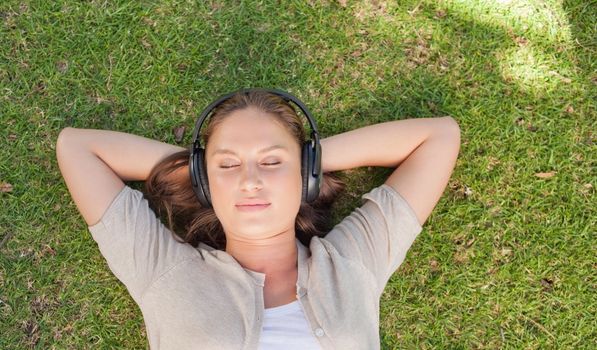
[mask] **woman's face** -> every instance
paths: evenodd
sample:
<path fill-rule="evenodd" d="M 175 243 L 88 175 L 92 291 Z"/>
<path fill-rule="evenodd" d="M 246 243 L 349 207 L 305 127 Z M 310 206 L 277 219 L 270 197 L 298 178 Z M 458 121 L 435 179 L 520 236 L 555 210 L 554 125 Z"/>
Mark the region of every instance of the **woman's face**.
<path fill-rule="evenodd" d="M 219 124 L 212 134 L 206 147 L 206 157 L 207 171 L 212 204 L 215 212 L 227 236 L 233 235 L 235 239 L 247 241 L 272 237 L 289 230 L 294 233 L 295 220 L 301 204 L 302 183 L 299 145 L 288 131 L 275 121 L 274 117 L 254 108 L 250 107 L 232 113 Z M 257 203 L 268 204 L 263 206 L 242 206 Z"/>

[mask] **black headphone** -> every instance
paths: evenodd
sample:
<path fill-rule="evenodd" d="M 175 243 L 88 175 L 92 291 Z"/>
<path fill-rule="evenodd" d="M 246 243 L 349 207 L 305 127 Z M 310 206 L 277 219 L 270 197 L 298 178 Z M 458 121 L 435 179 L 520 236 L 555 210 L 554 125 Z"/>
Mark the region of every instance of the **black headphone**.
<path fill-rule="evenodd" d="M 213 102 L 203 111 L 199 117 L 195 127 L 189 162 L 189 168 L 192 187 L 202 206 L 208 208 L 212 207 L 208 181 L 207 173 L 204 161 L 204 148 L 200 146 L 199 132 L 204 121 L 212 111 L 217 106 L 236 94 L 241 94 L 253 91 L 263 91 L 278 95 L 288 102 L 292 101 L 301 109 L 303 113 L 308 119 L 312 130 L 311 135 L 311 139 L 306 141 L 303 145 L 301 154 L 302 160 L 301 165 L 302 185 L 302 202 L 311 203 L 317 199 L 320 191 L 322 178 L 321 169 L 321 146 L 316 124 L 310 113 L 304 104 L 294 96 L 281 90 L 260 88 L 250 88 L 236 91 L 222 96 Z"/>

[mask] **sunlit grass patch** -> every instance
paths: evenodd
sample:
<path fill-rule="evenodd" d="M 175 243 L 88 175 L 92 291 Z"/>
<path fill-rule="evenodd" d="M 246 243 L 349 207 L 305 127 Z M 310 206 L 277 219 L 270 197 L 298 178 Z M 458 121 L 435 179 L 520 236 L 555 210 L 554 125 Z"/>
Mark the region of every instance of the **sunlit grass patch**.
<path fill-rule="evenodd" d="M 556 59 L 552 55 L 537 49 L 532 45 L 525 44 L 509 48 L 503 51 L 497 52 L 495 55 L 502 73 L 504 80 L 508 82 L 514 82 L 524 90 L 531 91 L 550 91 L 560 86 L 571 83 L 573 72 L 571 72 Z"/>
<path fill-rule="evenodd" d="M 540 40 L 550 43 L 571 43 L 572 37 L 566 14 L 562 6 L 561 1 L 547 0 L 441 0 L 433 3 L 438 3 L 449 12 L 454 12 L 459 15 L 464 16 L 473 21 L 514 31 L 534 39 Z"/>

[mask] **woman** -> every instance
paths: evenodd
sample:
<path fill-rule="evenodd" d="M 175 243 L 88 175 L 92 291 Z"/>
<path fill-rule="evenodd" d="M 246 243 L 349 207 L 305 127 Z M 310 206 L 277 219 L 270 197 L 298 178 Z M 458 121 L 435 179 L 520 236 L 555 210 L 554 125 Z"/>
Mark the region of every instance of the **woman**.
<path fill-rule="evenodd" d="M 388 280 L 399 265 L 444 191 L 456 162 L 460 141 L 459 126 L 452 117 L 409 119 L 376 124 L 321 139 L 323 180 L 320 197 L 313 203 L 302 203 L 301 148 L 305 138 L 302 122 L 292 107 L 277 95 L 256 91 L 235 95 L 215 110 L 203 136 L 209 190 L 213 208 L 201 207 L 191 187 L 188 168 L 189 150 L 138 136 L 114 131 L 66 128 L 59 135 L 56 149 L 59 166 L 72 197 L 113 273 L 127 288 L 143 314 L 150 346 L 156 349 L 379 349 L 379 299 Z M 326 228 L 326 211 L 343 184 L 330 173 L 363 166 L 379 166 L 396 168 L 383 184 L 363 195 L 364 203 L 330 230 Z M 129 187 L 123 181 L 146 181 L 146 195 Z M 168 229 L 156 215 L 168 222 Z"/>

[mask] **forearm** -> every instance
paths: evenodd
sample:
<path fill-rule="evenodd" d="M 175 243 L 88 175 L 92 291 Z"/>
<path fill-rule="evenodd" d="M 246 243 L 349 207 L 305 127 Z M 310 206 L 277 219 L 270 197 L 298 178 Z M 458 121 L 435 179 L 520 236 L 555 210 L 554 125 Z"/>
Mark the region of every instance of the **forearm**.
<path fill-rule="evenodd" d="M 85 149 L 94 154 L 110 167 L 118 177 L 124 181 L 145 181 L 153 167 L 161 160 L 169 155 L 187 149 L 181 147 L 136 135 L 117 131 L 92 129 L 67 128 L 68 147 L 80 147 Z"/>
<path fill-rule="evenodd" d="M 327 172 L 350 169 L 365 166 L 375 166 L 395 168 L 423 143 L 435 135 L 454 132 L 457 125 L 451 117 L 442 117 L 438 118 L 425 118 L 409 119 L 386 122 L 367 126 L 329 137 L 321 140 L 322 150 L 322 166 L 323 172 Z"/>

